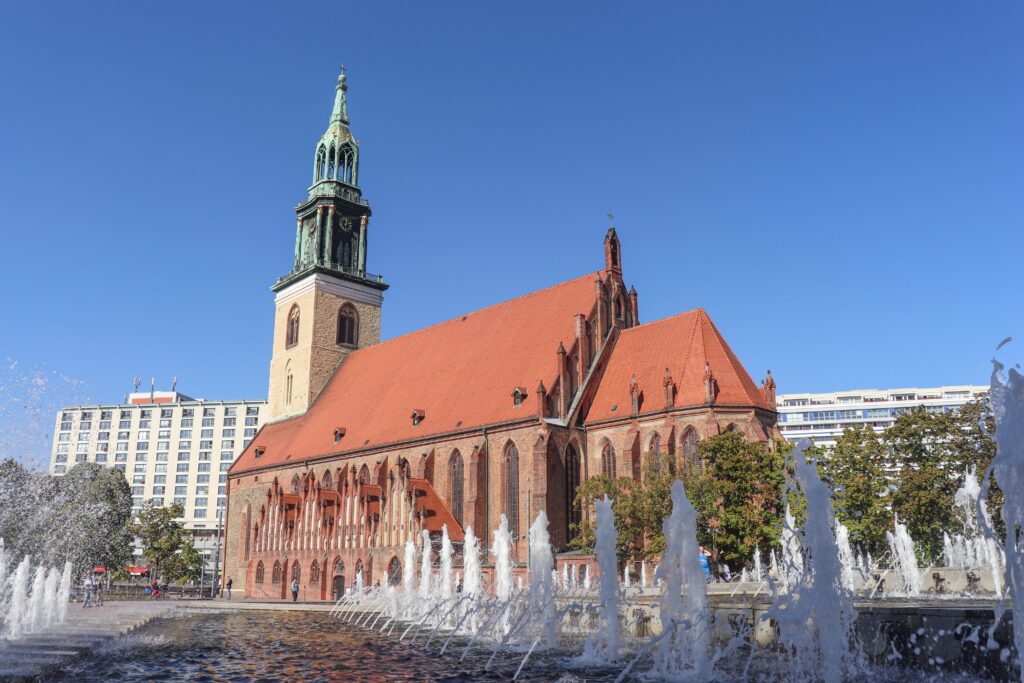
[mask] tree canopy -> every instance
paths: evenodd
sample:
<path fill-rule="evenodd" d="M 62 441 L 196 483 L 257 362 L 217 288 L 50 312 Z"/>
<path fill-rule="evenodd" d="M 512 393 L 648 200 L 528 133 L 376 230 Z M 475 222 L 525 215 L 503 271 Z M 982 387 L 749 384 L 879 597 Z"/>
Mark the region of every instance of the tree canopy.
<path fill-rule="evenodd" d="M 131 511 L 132 504 L 130 488 L 122 472 L 92 463 L 82 463 L 73 467 L 62 477 L 30 472 L 14 460 L 5 460 L 0 466 L 0 488 L 5 504 L 0 507 L 0 534 L 9 553 L 16 557 L 30 555 L 37 561 L 55 566 L 69 560 L 78 571 L 96 565 L 119 568 L 130 562 L 132 556 Z"/>
<path fill-rule="evenodd" d="M 179 503 L 168 507 L 155 507 L 148 500 L 140 512 L 139 521 L 135 528 L 135 533 L 141 539 L 143 556 L 151 570 L 151 577 L 174 581 L 186 581 L 198 579 L 201 575 L 203 568 L 203 559 L 194 546 L 192 536 L 180 521 L 184 514 L 183 508 Z"/>

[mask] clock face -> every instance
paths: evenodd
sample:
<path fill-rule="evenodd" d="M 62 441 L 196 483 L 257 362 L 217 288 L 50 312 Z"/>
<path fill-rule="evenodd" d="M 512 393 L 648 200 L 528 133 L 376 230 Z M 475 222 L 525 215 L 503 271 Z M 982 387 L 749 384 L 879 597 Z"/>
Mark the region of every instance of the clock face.
<path fill-rule="evenodd" d="M 340 222 L 341 228 L 345 231 L 351 231 L 353 225 L 353 221 L 351 217 L 347 216 L 342 216 Z"/>

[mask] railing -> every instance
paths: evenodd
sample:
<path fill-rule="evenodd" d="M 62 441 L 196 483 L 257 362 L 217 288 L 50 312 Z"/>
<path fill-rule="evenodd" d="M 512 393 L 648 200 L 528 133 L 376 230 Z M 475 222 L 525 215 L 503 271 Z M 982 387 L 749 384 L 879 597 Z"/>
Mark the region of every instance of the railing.
<path fill-rule="evenodd" d="M 381 283 L 383 282 L 383 276 L 359 270 L 358 268 L 347 266 L 332 262 L 330 263 L 312 263 L 296 269 L 286 275 L 278 277 L 277 282 L 281 282 L 298 274 L 318 268 L 323 268 L 340 272 L 358 277 L 364 279 Z"/>

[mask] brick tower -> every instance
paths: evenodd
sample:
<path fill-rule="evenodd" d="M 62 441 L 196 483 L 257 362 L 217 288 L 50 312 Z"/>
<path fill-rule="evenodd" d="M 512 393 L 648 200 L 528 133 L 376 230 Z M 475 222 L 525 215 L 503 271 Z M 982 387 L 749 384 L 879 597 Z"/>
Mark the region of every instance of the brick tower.
<path fill-rule="evenodd" d="M 351 350 L 379 343 L 381 306 L 386 285 L 380 277 L 366 272 L 368 223 L 372 212 L 358 185 L 359 147 L 348 126 L 346 74 L 343 67 L 337 81 L 335 100 L 328 127 L 316 145 L 312 181 L 306 201 L 296 207 L 297 218 L 293 269 L 275 282 L 275 321 L 269 385 L 269 419 L 275 420 L 304 413 Z"/>

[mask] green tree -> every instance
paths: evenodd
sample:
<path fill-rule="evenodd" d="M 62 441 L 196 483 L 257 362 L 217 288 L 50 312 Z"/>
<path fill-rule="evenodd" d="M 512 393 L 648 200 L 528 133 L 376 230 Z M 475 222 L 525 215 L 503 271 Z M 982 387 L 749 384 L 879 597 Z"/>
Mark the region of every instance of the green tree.
<path fill-rule="evenodd" d="M 141 510 L 135 532 L 142 542 L 143 556 L 147 561 L 153 578 L 162 578 L 172 581 L 191 580 L 200 576 L 202 571 L 202 557 L 194 548 L 192 536 L 179 520 L 184 514 L 183 505 L 175 504 L 169 507 L 156 507 L 148 500 Z"/>
<path fill-rule="evenodd" d="M 743 566 L 751 560 L 755 549 L 772 547 L 778 544 L 784 506 L 782 494 L 785 481 L 784 450 L 777 442 L 772 449 L 765 443 L 747 441 L 739 432 L 729 432 L 699 442 L 698 453 L 703 469 L 683 477 L 690 499 L 698 513 L 698 541 L 712 550 L 712 555 L 734 566 Z"/>
<path fill-rule="evenodd" d="M 661 553 L 664 548 L 662 524 L 671 511 L 670 489 L 673 479 L 671 457 L 662 453 L 657 462 L 647 461 L 640 482 L 627 478 L 593 477 L 581 483 L 577 490 L 576 502 L 584 509 L 590 509 L 593 503 L 606 495 L 613 500 L 612 508 L 616 519 L 618 560 L 623 561 L 634 559 L 648 559 Z M 586 521 L 574 526 L 575 536 L 568 547 L 589 552 L 593 550 L 596 538 L 596 531 L 592 523 Z"/>
<path fill-rule="evenodd" d="M 91 463 L 78 464 L 61 477 L 30 472 L 12 459 L 0 463 L 0 494 L 5 503 L 0 509 L 0 534 L 10 555 L 16 558 L 29 554 L 35 561 L 59 567 L 70 560 L 77 571 L 97 564 L 117 569 L 131 560 L 131 491 L 122 472 Z"/>
<path fill-rule="evenodd" d="M 869 427 L 846 429 L 832 448 L 819 453 L 819 466 L 822 480 L 832 488 L 836 516 L 849 530 L 851 543 L 877 557 L 887 546 L 885 532 L 892 527 L 892 514 L 888 508 L 890 483 L 884 468 L 889 453 L 881 438 Z"/>
<path fill-rule="evenodd" d="M 932 562 L 941 553 L 943 532 L 959 528 L 960 524 L 954 502 L 955 491 L 960 485 L 965 468 L 983 464 L 982 454 L 970 444 L 964 433 L 965 419 L 953 413 L 931 412 L 920 406 L 898 416 L 894 424 L 885 431 L 883 439 L 900 469 L 892 502 L 893 511 L 907 527 L 915 541 L 922 563 Z"/>

